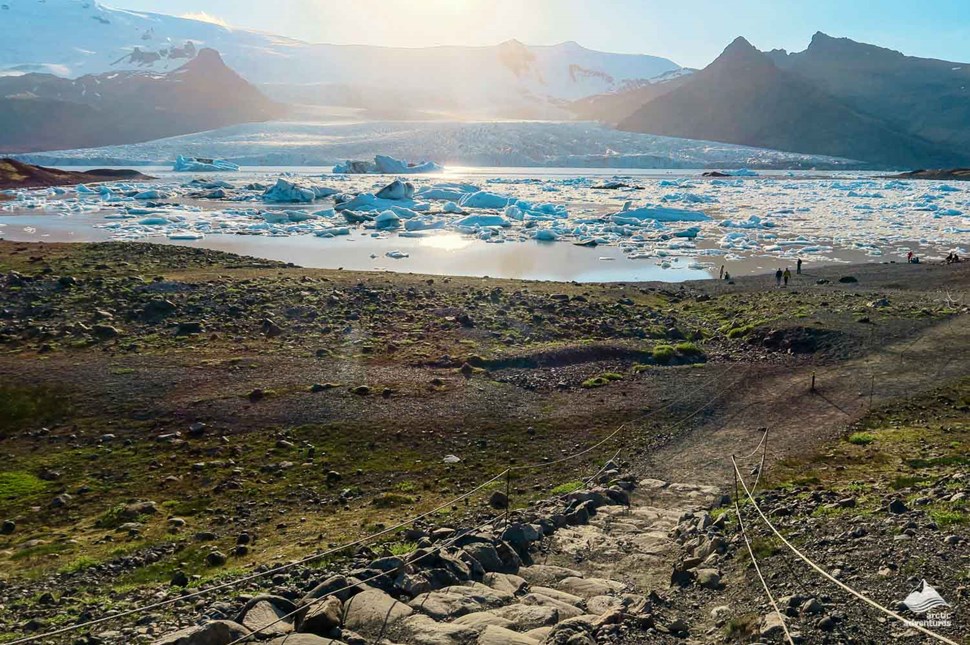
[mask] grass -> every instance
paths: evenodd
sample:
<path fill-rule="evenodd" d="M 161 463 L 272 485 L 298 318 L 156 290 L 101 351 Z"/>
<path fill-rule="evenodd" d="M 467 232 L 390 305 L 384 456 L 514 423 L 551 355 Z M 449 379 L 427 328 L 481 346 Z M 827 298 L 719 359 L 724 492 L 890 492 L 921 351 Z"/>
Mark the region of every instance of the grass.
<path fill-rule="evenodd" d="M 415 499 L 411 496 L 398 493 L 387 492 L 377 496 L 372 501 L 372 505 L 381 509 L 398 507 L 411 505 L 415 503 Z"/>
<path fill-rule="evenodd" d="M 568 494 L 583 488 L 585 482 L 577 480 L 561 484 L 551 489 L 550 494 L 555 495 L 563 495 Z"/>
<path fill-rule="evenodd" d="M 41 493 L 47 488 L 47 483 L 39 478 L 29 473 L 20 471 L 8 471 L 4 472 L 0 472 L 0 500 L 18 500 Z"/>
<path fill-rule="evenodd" d="M 876 439 L 873 434 L 866 432 L 855 432 L 848 436 L 848 442 L 855 445 L 864 446 L 872 444 Z"/>
<path fill-rule="evenodd" d="M 586 380 L 582 382 L 581 387 L 589 389 L 605 386 L 614 381 L 623 380 L 623 376 L 617 373 L 609 372 Z"/>
<path fill-rule="evenodd" d="M 407 555 L 413 552 L 417 549 L 417 544 L 413 542 L 396 542 L 388 545 L 388 549 L 393 556 L 402 556 Z"/>
<path fill-rule="evenodd" d="M 945 527 L 965 524 L 970 522 L 970 514 L 964 511 L 953 509 L 936 509 L 929 512 L 930 516 L 937 525 L 941 527 Z"/>
<path fill-rule="evenodd" d="M 670 345 L 658 345 L 653 349 L 652 356 L 654 361 L 659 364 L 668 364 L 676 355 L 676 351 L 674 347 Z"/>
<path fill-rule="evenodd" d="M 727 622 L 724 629 L 725 638 L 729 641 L 740 641 L 747 642 L 749 638 L 757 636 L 760 628 L 760 617 L 756 614 L 751 613 L 734 618 Z"/>

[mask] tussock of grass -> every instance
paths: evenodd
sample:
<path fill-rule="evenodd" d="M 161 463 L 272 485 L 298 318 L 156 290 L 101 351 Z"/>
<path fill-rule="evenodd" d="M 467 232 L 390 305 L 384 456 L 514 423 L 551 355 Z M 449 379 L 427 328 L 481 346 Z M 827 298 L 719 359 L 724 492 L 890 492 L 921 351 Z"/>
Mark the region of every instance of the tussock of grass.
<path fill-rule="evenodd" d="M 47 486 L 46 482 L 29 473 L 20 471 L 8 471 L 4 472 L 0 472 L 0 500 L 16 500 L 20 499 L 43 492 Z"/>
<path fill-rule="evenodd" d="M 414 498 L 408 495 L 396 493 L 385 493 L 375 497 L 372 501 L 372 505 L 378 508 L 391 508 L 410 505 L 415 502 Z"/>
<path fill-rule="evenodd" d="M 874 442 L 876 438 L 871 433 L 863 432 L 854 432 L 847 438 L 848 442 L 855 445 L 866 446 Z"/>
<path fill-rule="evenodd" d="M 561 484 L 553 488 L 550 492 L 553 495 L 565 495 L 580 489 L 584 486 L 584 482 L 577 480 Z"/>
<path fill-rule="evenodd" d="M 622 380 L 624 378 L 621 374 L 610 372 L 586 380 L 582 382 L 581 387 L 589 389 L 605 386 L 614 381 Z"/>
<path fill-rule="evenodd" d="M 653 349 L 652 356 L 654 361 L 659 364 L 667 364 L 675 357 L 676 351 L 674 347 L 670 345 L 658 345 Z"/>

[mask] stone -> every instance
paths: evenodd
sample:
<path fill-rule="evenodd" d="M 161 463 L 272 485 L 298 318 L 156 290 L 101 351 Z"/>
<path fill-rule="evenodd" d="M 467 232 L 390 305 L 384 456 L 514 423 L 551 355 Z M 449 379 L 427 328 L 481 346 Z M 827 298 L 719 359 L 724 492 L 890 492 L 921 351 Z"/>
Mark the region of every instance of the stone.
<path fill-rule="evenodd" d="M 185 321 L 178 323 L 175 335 L 179 336 L 196 335 L 204 333 L 205 330 L 202 321 Z"/>
<path fill-rule="evenodd" d="M 720 589 L 722 586 L 720 575 L 716 569 L 698 569 L 696 572 L 696 580 L 697 584 L 704 588 L 711 589 Z"/>
<path fill-rule="evenodd" d="M 821 602 L 814 598 L 810 598 L 803 603 L 800 608 L 800 612 L 804 615 L 810 615 L 819 614 L 824 611 L 824 607 Z"/>
<path fill-rule="evenodd" d="M 224 565 L 227 561 L 227 556 L 219 551 L 212 551 L 206 556 L 205 561 L 207 566 L 214 567 L 220 566 Z"/>
<path fill-rule="evenodd" d="M 541 641 L 535 638 L 519 633 L 515 632 L 503 627 L 495 625 L 487 625 L 479 636 L 477 643 L 480 645 L 538 645 Z"/>
<path fill-rule="evenodd" d="M 349 629 L 366 633 L 372 633 L 380 631 L 385 625 L 389 626 L 410 616 L 415 612 L 412 608 L 396 600 L 382 591 L 368 588 L 352 597 L 345 603 L 344 626 Z"/>
<path fill-rule="evenodd" d="M 524 567 L 519 570 L 518 575 L 525 579 L 529 584 L 543 586 L 554 586 L 559 582 L 567 577 L 582 578 L 583 574 L 579 571 L 563 567 L 548 565 L 533 565 L 528 567 Z"/>
<path fill-rule="evenodd" d="M 508 496 L 504 492 L 496 490 L 492 494 L 489 499 L 489 504 L 493 509 L 500 510 L 508 508 L 509 502 Z"/>
<path fill-rule="evenodd" d="M 153 645 L 227 645 L 237 639 L 244 637 L 251 632 L 245 627 L 232 621 L 224 620 L 216 620 L 203 625 L 187 628 L 167 635 L 155 641 Z"/>
<path fill-rule="evenodd" d="M 257 631 L 268 636 L 274 636 L 286 634 L 294 631 L 294 618 L 292 614 L 297 608 L 293 602 L 278 596 L 262 595 L 249 600 L 236 617 L 236 622 L 243 625 L 252 631 Z"/>
<path fill-rule="evenodd" d="M 188 586 L 189 582 L 189 579 L 186 573 L 180 570 L 173 573 L 170 583 L 171 586 L 184 587 Z"/>
<path fill-rule="evenodd" d="M 114 326 L 102 324 L 94 324 L 91 329 L 93 335 L 100 340 L 107 340 L 119 337 L 122 333 L 122 331 Z"/>
<path fill-rule="evenodd" d="M 568 577 L 561 580 L 556 586 L 560 590 L 570 594 L 584 598 L 590 598 L 596 596 L 605 595 L 622 592 L 624 588 L 624 584 L 616 581 L 597 578 L 586 578 Z"/>
<path fill-rule="evenodd" d="M 483 577 L 482 583 L 489 587 L 498 591 L 515 595 L 521 592 L 527 586 L 527 582 L 522 578 L 516 575 L 502 573 L 490 572 Z"/>
<path fill-rule="evenodd" d="M 428 616 L 421 614 L 415 614 L 404 619 L 401 623 L 402 628 L 410 635 L 408 642 L 415 645 L 460 645 L 473 642 L 477 639 L 478 635 L 477 631 L 469 627 L 452 623 L 438 623 Z"/>
<path fill-rule="evenodd" d="M 513 630 L 524 631 L 553 625 L 559 622 L 559 611 L 554 607 L 550 606 L 514 604 L 495 610 L 494 614 L 511 622 Z"/>
<path fill-rule="evenodd" d="M 436 620 L 448 620 L 485 609 L 482 605 L 474 599 L 457 593 L 450 593 L 443 590 L 422 594 L 414 598 L 408 605 L 414 609 L 430 616 Z"/>
<path fill-rule="evenodd" d="M 759 632 L 760 636 L 765 639 L 774 640 L 782 638 L 785 632 L 783 623 L 781 618 L 777 612 L 772 611 L 762 617 Z"/>
<path fill-rule="evenodd" d="M 538 586 L 532 586 L 530 590 L 531 592 L 552 598 L 561 602 L 578 607 L 583 603 L 583 598 L 553 588 Z"/>
<path fill-rule="evenodd" d="M 465 626 L 473 629 L 480 630 L 488 626 L 492 625 L 509 629 L 513 626 L 512 621 L 499 616 L 492 611 L 481 611 L 464 615 L 454 620 L 454 624 Z"/>
<path fill-rule="evenodd" d="M 15 532 L 16 528 L 16 523 L 12 520 L 7 519 L 0 526 L 0 534 L 9 535 Z"/>
<path fill-rule="evenodd" d="M 349 645 L 349 643 L 331 638 L 307 633 L 298 633 L 294 634 L 290 634 L 268 641 L 267 645 Z"/>
<path fill-rule="evenodd" d="M 298 621 L 297 628 L 298 632 L 315 634 L 325 636 L 335 628 L 340 627 L 342 616 L 343 604 L 340 599 L 334 596 L 328 596 L 314 603 Z"/>
<path fill-rule="evenodd" d="M 506 570 L 506 565 L 499 556 L 494 546 L 489 543 L 477 542 L 479 543 L 468 544 L 462 547 L 465 552 L 477 561 L 481 565 L 485 572 L 502 572 Z"/>
<path fill-rule="evenodd" d="M 902 514 L 908 512 L 909 510 L 905 503 L 899 499 L 893 499 L 889 504 L 887 508 L 888 512 L 894 514 Z"/>
<path fill-rule="evenodd" d="M 558 612 L 560 618 L 563 619 L 573 618 L 581 615 L 585 612 L 573 605 L 551 597 L 536 593 L 529 593 L 520 600 L 524 604 L 555 608 Z"/>

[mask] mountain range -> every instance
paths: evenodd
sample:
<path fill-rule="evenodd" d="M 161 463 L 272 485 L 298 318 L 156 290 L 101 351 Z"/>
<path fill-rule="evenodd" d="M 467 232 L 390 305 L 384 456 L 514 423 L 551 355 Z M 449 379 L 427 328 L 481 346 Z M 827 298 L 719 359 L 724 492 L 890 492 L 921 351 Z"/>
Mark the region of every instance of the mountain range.
<path fill-rule="evenodd" d="M 280 36 L 165 15 L 108 8 L 93 0 L 3 0 L 0 10 L 0 74 L 43 72 L 69 77 L 123 70 L 167 72 L 185 63 L 201 48 L 216 48 L 231 67 L 273 99 L 285 102 L 360 108 L 387 114 L 489 118 L 569 118 L 565 103 L 592 95 L 620 91 L 681 68 L 668 59 L 646 55 L 615 54 L 589 50 L 571 41 L 552 46 L 528 46 L 514 40 L 487 47 L 454 46 L 403 48 L 308 43 Z"/>
<path fill-rule="evenodd" d="M 202 49 L 184 65 L 168 73 L 129 71 L 88 75 L 72 80 L 49 74 L 32 73 L 16 76 L 0 76 L 0 152 L 10 153 L 79 148 L 146 141 L 241 123 L 269 120 L 283 115 L 283 106 L 271 101 L 225 65 L 218 53 L 210 49 Z"/>
<path fill-rule="evenodd" d="M 806 153 L 839 156 L 892 167 L 950 167 L 970 163 L 970 65 L 910 57 L 894 51 L 818 33 L 806 51 L 790 54 L 781 50 L 762 53 L 741 37 L 736 40 L 711 64 L 699 72 L 654 89 L 650 96 L 637 96 L 638 89 L 604 97 L 592 97 L 576 104 L 575 111 L 583 117 L 613 122 L 624 130 L 660 135 L 717 141 Z M 647 98 L 629 114 L 622 114 L 642 98 Z"/>

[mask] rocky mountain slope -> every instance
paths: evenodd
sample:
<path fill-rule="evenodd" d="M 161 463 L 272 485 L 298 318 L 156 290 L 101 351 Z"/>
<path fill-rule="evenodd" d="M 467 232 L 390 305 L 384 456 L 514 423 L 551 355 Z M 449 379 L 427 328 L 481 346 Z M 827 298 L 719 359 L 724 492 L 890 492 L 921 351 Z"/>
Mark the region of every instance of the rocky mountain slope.
<path fill-rule="evenodd" d="M 26 164 L 13 159 L 5 158 L 0 158 L 0 190 L 19 188 L 48 187 L 52 186 L 73 185 L 80 183 L 92 183 L 115 180 L 144 180 L 152 178 L 133 170 L 120 170 L 98 169 L 82 172 L 67 171 Z"/>
<path fill-rule="evenodd" d="M 688 78 L 682 86 L 647 103 L 619 125 L 620 129 L 661 135 L 726 142 L 808 153 L 835 155 L 898 167 L 948 167 L 970 160 L 970 155 L 948 145 L 934 142 L 906 131 L 878 116 L 853 107 L 801 75 L 776 66 L 770 57 L 760 52 L 743 38 L 738 38 L 709 66 Z"/>
<path fill-rule="evenodd" d="M 133 143 L 212 129 L 240 123 L 267 120 L 283 113 L 282 106 L 271 101 L 225 65 L 217 51 L 204 48 L 197 56 L 174 71 L 165 74 L 132 71 L 90 75 L 71 80 L 48 74 L 34 74 L 0 77 L 0 152 L 26 152 Z"/>
<path fill-rule="evenodd" d="M 673 62 L 656 56 L 615 54 L 589 50 L 571 41 L 553 46 L 528 46 L 513 40 L 491 47 L 451 47 L 397 48 L 313 44 L 273 35 L 165 15 L 110 9 L 92 0 L 7 0 L 0 9 L 0 40 L 9 44 L 0 51 L 0 72 L 50 72 L 69 77 L 115 70 L 141 69 L 162 72 L 174 69 L 205 47 L 215 48 L 225 56 L 228 64 L 279 100 L 368 108 L 415 109 L 525 117 L 564 115 L 557 103 L 612 91 L 680 68 Z M 29 31 L 31 38 L 16 37 Z"/>
<path fill-rule="evenodd" d="M 892 50 L 843 38 L 834 38 L 820 32 L 815 34 L 809 47 L 804 52 L 788 53 L 781 49 L 767 54 L 779 68 L 793 72 L 858 110 L 885 120 L 903 131 L 943 145 L 968 146 L 970 140 L 970 65 L 957 62 L 912 57 Z"/>

